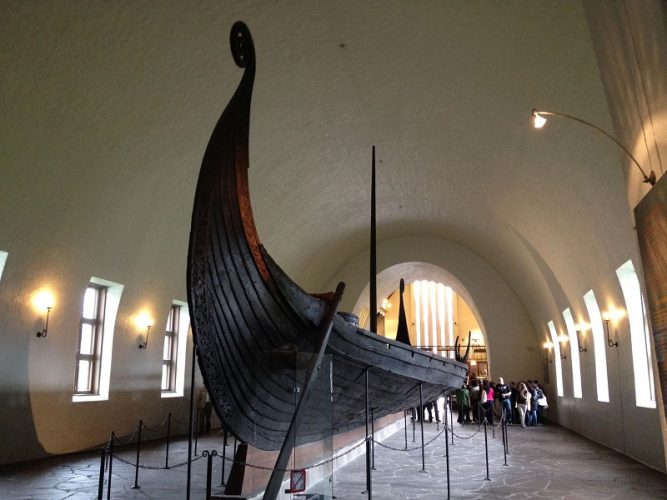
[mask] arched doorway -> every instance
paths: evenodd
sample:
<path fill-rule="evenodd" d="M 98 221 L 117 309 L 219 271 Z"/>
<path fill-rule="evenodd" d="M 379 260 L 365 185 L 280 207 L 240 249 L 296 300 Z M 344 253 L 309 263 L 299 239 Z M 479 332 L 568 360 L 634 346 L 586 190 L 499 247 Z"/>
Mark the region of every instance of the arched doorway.
<path fill-rule="evenodd" d="M 430 351 L 437 355 L 454 358 L 454 346 L 457 336 L 461 347 L 460 352 L 463 353 L 468 344 L 468 333 L 470 332 L 470 352 L 468 360 L 470 374 L 482 379 L 489 378 L 490 358 L 487 346 L 485 330 L 479 314 L 469 293 L 456 277 L 441 267 L 422 262 L 407 262 L 392 266 L 379 273 L 377 279 L 377 303 L 378 334 L 395 339 L 398 322 L 399 300 L 399 283 L 401 278 L 405 280 L 406 285 L 403 298 L 407 318 L 410 341 L 413 346 Z M 361 327 L 368 329 L 370 320 L 368 284 L 357 300 L 354 311 L 359 317 Z"/>

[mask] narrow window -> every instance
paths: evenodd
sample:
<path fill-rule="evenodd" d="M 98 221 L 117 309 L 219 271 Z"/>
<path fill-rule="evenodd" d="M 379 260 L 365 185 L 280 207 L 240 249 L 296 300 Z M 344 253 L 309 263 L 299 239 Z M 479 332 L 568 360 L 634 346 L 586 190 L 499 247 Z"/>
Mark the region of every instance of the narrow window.
<path fill-rule="evenodd" d="M 599 402 L 609 402 L 609 390 L 606 355 L 606 342 L 604 336 L 602 317 L 594 292 L 591 290 L 583 296 L 588 313 L 593 340 L 593 346 L 595 365 L 596 378 L 597 398 Z"/>
<path fill-rule="evenodd" d="M 78 346 L 76 358 L 75 385 L 75 394 L 82 395 L 99 395 L 99 381 L 104 319 L 104 315 L 106 296 L 106 287 L 89 284 L 84 295 L 82 316 L 80 323 Z"/>
<path fill-rule="evenodd" d="M 163 398 L 183 397 L 184 393 L 185 378 L 186 348 L 190 319 L 187 303 L 174 300 L 168 315 L 163 347 L 162 375 L 161 380 L 161 394 Z"/>
<path fill-rule="evenodd" d="M 641 407 L 656 408 L 655 391 L 652 362 L 651 344 L 644 300 L 641 291 L 639 281 L 632 262 L 629 260 L 616 270 L 625 300 L 630 331 L 635 387 L 636 405 Z"/>
<path fill-rule="evenodd" d="M 0 250 L 0 279 L 1 281 L 5 265 L 8 255 L 8 253 L 4 251 Z"/>
<path fill-rule="evenodd" d="M 580 357 L 579 346 L 577 337 L 575 324 L 569 307 L 562 312 L 567 329 L 570 347 L 570 353 L 572 369 L 573 385 L 573 394 L 575 398 L 582 398 L 582 388 L 580 362 Z"/>
<path fill-rule="evenodd" d="M 176 305 L 172 305 L 168 315 L 165 333 L 163 349 L 162 376 L 161 389 L 164 392 L 174 392 L 175 388 L 176 363 L 178 348 L 178 338 L 180 311 L 180 306 Z"/>
<path fill-rule="evenodd" d="M 561 361 L 560 346 L 555 326 L 552 320 L 547 323 L 550 334 L 553 351 L 553 355 L 554 363 L 556 374 L 556 382 L 557 394 L 560 398 L 564 396 L 562 370 Z"/>
<path fill-rule="evenodd" d="M 109 399 L 109 394 L 113 340 L 116 318 L 123 289 L 123 285 L 92 276 L 84 294 L 77 348 L 74 384 L 73 402 L 98 401 Z"/>

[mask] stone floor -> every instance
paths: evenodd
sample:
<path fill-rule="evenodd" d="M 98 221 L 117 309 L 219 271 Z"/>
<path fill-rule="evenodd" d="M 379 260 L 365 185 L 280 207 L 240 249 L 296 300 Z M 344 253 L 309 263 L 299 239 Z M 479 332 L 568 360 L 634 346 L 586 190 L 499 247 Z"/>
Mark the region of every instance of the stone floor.
<path fill-rule="evenodd" d="M 488 481 L 485 457 L 484 431 L 475 425 L 461 426 L 455 423 L 454 445 L 449 434 L 450 472 L 450 497 L 483 499 L 502 498 L 601 499 L 667 499 L 667 476 L 608 449 L 586 440 L 558 426 L 545 426 L 523 429 L 517 426 L 508 427 L 509 452 L 506 466 L 500 429 L 488 429 L 487 437 L 489 458 Z M 442 426 L 425 423 L 425 466 L 422 472 L 421 436 L 417 425 L 413 443 L 411 426 L 408 432 L 408 452 L 404 451 L 405 435 L 402 429 L 376 445 L 372 492 L 375 499 L 447 499 L 446 445 Z M 99 484 L 100 458 L 97 453 L 84 453 L 0 468 L 0 499 L 24 499 L 47 500 L 96 498 Z M 187 466 L 179 464 L 187 461 L 187 440 L 178 440 L 170 444 L 170 469 L 164 469 L 166 454 L 164 441 L 143 445 L 140 463 L 154 469 L 139 469 L 138 488 L 134 490 L 136 468 L 121 461 L 135 463 L 135 451 L 132 447 L 117 451 L 112 472 L 111 497 L 119 499 L 186 499 Z M 362 456 L 339 468 L 330 487 L 316 489 L 332 492 L 336 499 L 366 499 L 365 460 Z M 222 454 L 222 438 L 217 432 L 199 439 L 192 467 L 191 499 L 205 498 L 206 459 L 202 457 L 202 450 L 216 450 Z M 222 459 L 214 457 L 212 478 L 215 491 L 221 480 Z M 104 499 L 109 486 L 104 483 Z"/>
<path fill-rule="evenodd" d="M 500 428 L 487 430 L 489 462 L 488 479 L 486 467 L 484 429 L 474 425 L 461 425 L 454 422 L 454 445 L 449 434 L 450 474 L 450 498 L 494 499 L 500 498 L 599 499 L 667 499 L 667 476 L 600 445 L 591 442 L 559 426 L 537 426 L 523 429 L 519 426 L 508 426 L 509 453 L 506 467 Z M 447 498 L 447 476 L 445 434 L 433 424 L 425 424 L 425 442 L 434 441 L 425 447 L 425 472 L 422 471 L 421 437 L 417 425 L 415 442 L 412 441 L 412 428 L 408 433 L 408 452 L 395 450 L 405 448 L 405 432 L 397 432 L 381 444 L 395 449 L 389 449 L 377 444 L 375 451 L 375 470 L 372 474 L 372 497 L 382 499 L 410 499 L 439 500 Z M 366 498 L 365 461 L 363 457 L 337 470 L 334 482 L 334 493 L 337 498 L 349 500 Z"/>

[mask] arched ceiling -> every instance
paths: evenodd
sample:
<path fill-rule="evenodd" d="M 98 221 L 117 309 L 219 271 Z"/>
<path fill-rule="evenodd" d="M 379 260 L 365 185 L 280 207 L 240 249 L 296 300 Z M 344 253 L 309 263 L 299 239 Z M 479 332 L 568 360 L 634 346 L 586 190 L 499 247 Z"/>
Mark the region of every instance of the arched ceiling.
<path fill-rule="evenodd" d="M 6 241 L 51 241 L 56 249 L 83 248 L 103 239 L 108 258 L 129 269 L 150 261 L 157 272 L 168 267 L 182 278 L 195 182 L 208 136 L 241 77 L 228 51 L 228 32 L 233 22 L 241 18 L 251 28 L 258 56 L 250 135 L 251 196 L 260 238 L 277 262 L 304 288 L 318 290 L 330 284 L 346 263 L 368 249 L 371 145 L 377 148 L 379 253 L 384 240 L 426 236 L 453 242 L 480 256 L 508 283 L 536 324 L 598 283 L 612 281 L 613 269 L 637 253 L 622 158 L 614 145 L 577 123 L 554 120 L 541 132 L 529 127 L 533 107 L 572 113 L 611 131 L 614 127 L 584 8 L 577 2 L 274 2 L 8 3 L 2 22 L 3 171 L 0 223 Z M 31 247 L 37 256 L 47 250 Z"/>

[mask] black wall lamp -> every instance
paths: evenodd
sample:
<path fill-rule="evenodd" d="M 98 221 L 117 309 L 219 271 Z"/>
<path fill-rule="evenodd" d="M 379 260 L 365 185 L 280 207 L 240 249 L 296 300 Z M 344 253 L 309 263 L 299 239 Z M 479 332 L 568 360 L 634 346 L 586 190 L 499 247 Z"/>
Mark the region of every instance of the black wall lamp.
<path fill-rule="evenodd" d="M 589 328 L 587 324 L 582 323 L 575 326 L 576 332 L 579 352 L 587 352 L 587 347 L 585 337 L 586 332 Z M 583 336 L 583 341 L 582 339 Z"/>
<path fill-rule="evenodd" d="M 562 334 L 558 336 L 558 341 L 560 345 L 560 356 L 561 360 L 563 360 L 567 359 L 566 349 L 567 343 L 569 339 L 567 335 Z"/>
<path fill-rule="evenodd" d="M 610 335 L 609 322 L 612 320 L 616 320 L 621 318 L 625 316 L 625 310 L 613 310 L 611 311 L 606 311 L 602 313 L 602 319 L 604 323 L 607 339 L 607 345 L 610 347 L 618 347 L 618 341 L 612 341 Z M 615 333 L 616 337 L 618 336 L 616 331 Z"/>
<path fill-rule="evenodd" d="M 543 347 L 545 350 L 545 362 L 548 363 L 552 363 L 551 354 L 553 346 L 553 343 L 549 341 L 545 341 L 547 342 L 544 342 Z"/>
<path fill-rule="evenodd" d="M 48 332 L 48 328 L 50 312 L 52 308 L 52 306 L 46 306 L 46 310 L 45 327 L 41 330 L 37 332 L 36 331 L 36 336 L 42 338 L 47 336 Z"/>
<path fill-rule="evenodd" d="M 32 302 L 34 307 L 39 311 L 46 311 L 44 328 L 36 332 L 36 336 L 40 338 L 44 338 L 48 335 L 48 331 L 50 312 L 53 308 L 54 304 L 54 298 L 52 293 L 48 289 L 43 289 L 34 295 L 33 294 Z"/>
<path fill-rule="evenodd" d="M 153 319 L 146 313 L 140 313 L 136 318 L 136 324 L 141 328 L 146 328 L 146 333 L 144 341 L 138 345 L 138 349 L 146 349 L 148 344 L 150 330 L 153 324 Z"/>
<path fill-rule="evenodd" d="M 610 134 L 597 126 L 587 121 L 567 114 L 555 112 L 532 109 L 532 115 L 533 125 L 535 129 L 540 129 L 544 127 L 547 121 L 546 116 L 554 116 L 567 118 L 585 125 L 594 129 L 607 137 L 615 143 L 620 148 L 624 151 L 641 172 L 643 178 L 643 182 L 651 185 L 652 187 L 656 182 L 656 173 L 652 170 L 647 175 L 639 163 L 626 147 Z"/>

